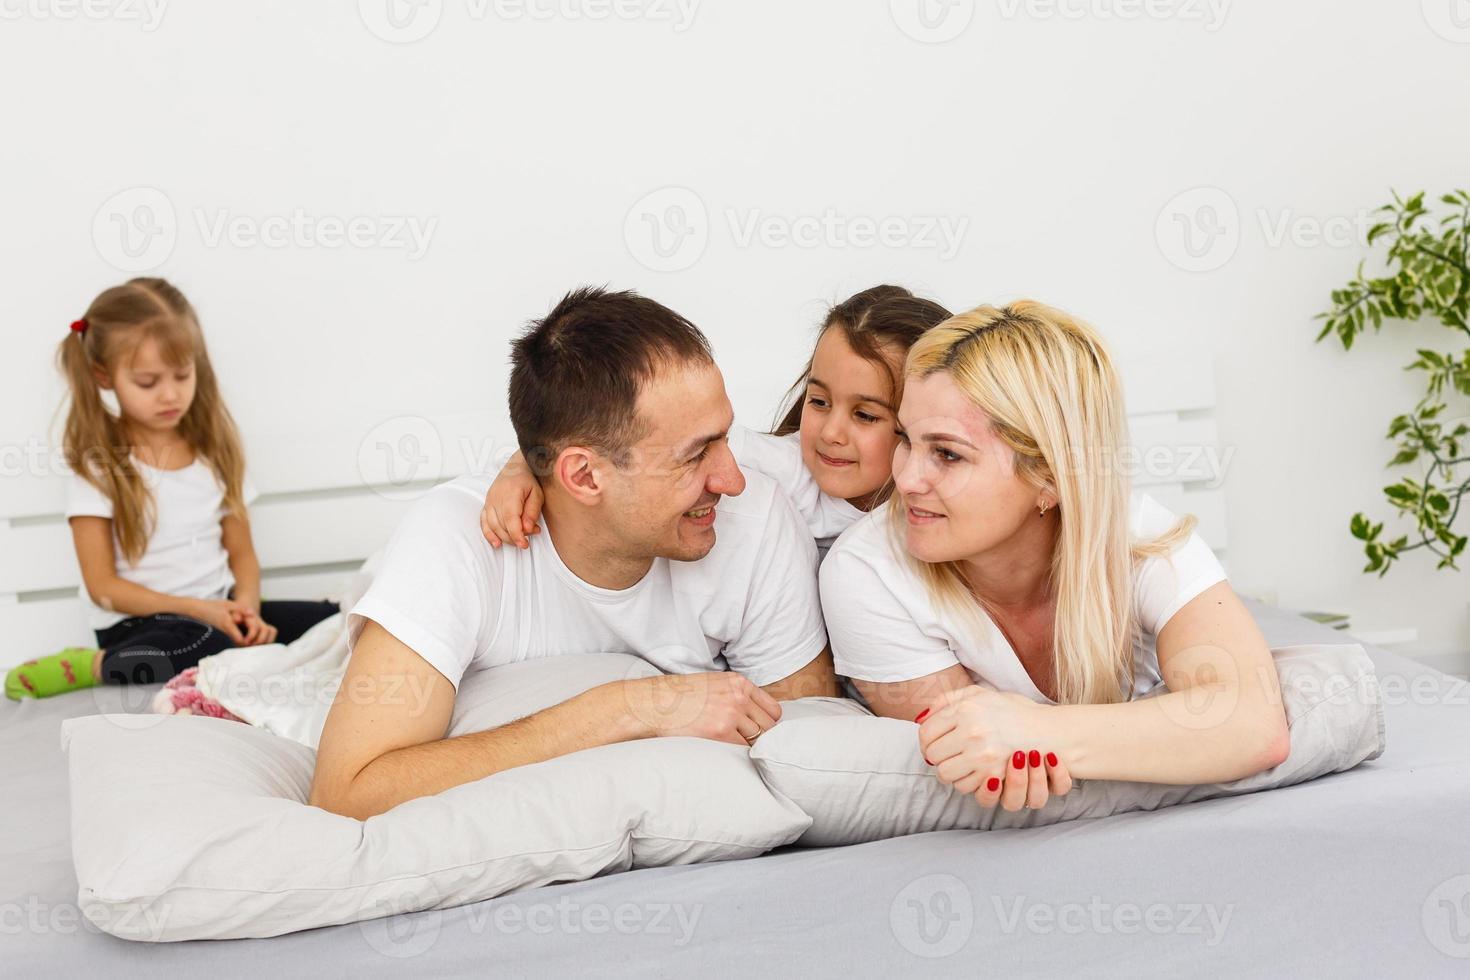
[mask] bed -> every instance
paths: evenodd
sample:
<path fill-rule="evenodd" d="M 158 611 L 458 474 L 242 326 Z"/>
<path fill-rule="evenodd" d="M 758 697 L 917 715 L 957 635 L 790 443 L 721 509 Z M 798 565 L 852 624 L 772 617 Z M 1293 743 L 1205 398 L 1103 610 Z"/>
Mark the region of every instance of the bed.
<path fill-rule="evenodd" d="M 409 914 L 261 940 L 141 945 L 102 934 L 80 918 L 71 863 L 66 772 L 58 738 L 62 719 L 99 711 L 141 711 L 153 689 L 110 689 L 0 706 L 0 749 L 8 762 L 0 834 L 6 869 L 0 884 L 0 925 L 6 975 L 140 977 L 187 972 L 211 977 L 332 975 L 539 976 L 752 975 L 973 975 L 994 970 L 1014 975 L 1176 975 L 1204 968 L 1229 975 L 1465 976 L 1470 961 L 1470 685 L 1393 654 L 1370 648 L 1383 690 L 1389 744 L 1383 756 L 1346 773 L 1259 794 L 1025 830 L 926 834 L 843 848 L 789 848 L 740 862 L 640 870 L 516 893 L 466 907 Z M 1251 605 L 1272 645 L 1342 641 L 1343 635 L 1268 606 Z"/>

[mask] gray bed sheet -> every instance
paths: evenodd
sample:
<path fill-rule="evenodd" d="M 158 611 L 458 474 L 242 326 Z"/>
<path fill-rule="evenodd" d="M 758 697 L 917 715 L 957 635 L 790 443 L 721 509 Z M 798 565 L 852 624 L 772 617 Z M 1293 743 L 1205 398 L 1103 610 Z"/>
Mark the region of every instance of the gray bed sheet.
<path fill-rule="evenodd" d="M 784 850 L 741 862 L 635 871 L 517 893 L 467 907 L 410 914 L 262 940 L 140 944 L 101 934 L 79 917 L 70 851 L 68 793 L 58 735 L 61 719 L 102 710 L 144 710 L 148 691 L 114 689 L 0 706 L 0 759 L 5 760 L 0 817 L 0 975 L 17 977 L 302 976 L 960 976 L 1180 976 L 1203 971 L 1232 976 L 1470 976 L 1470 685 L 1385 651 L 1371 650 L 1384 689 L 1388 744 L 1382 757 L 1347 773 L 1260 794 L 1026 830 L 933 833 L 845 848 Z M 1252 606 L 1271 644 L 1345 641 L 1345 636 L 1270 607 Z"/>

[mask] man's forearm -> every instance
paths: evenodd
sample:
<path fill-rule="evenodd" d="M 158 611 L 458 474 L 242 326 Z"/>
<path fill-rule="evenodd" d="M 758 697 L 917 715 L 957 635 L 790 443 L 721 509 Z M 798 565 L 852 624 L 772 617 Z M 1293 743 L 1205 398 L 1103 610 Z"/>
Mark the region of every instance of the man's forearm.
<path fill-rule="evenodd" d="M 385 753 L 364 767 L 343 790 L 326 799 L 314 791 L 311 804 L 360 819 L 380 814 L 406 801 L 430 795 L 510 769 L 551 759 L 587 748 L 650 736 L 652 731 L 630 707 L 624 681 L 605 684 L 545 710 L 494 729 L 406 747 Z"/>

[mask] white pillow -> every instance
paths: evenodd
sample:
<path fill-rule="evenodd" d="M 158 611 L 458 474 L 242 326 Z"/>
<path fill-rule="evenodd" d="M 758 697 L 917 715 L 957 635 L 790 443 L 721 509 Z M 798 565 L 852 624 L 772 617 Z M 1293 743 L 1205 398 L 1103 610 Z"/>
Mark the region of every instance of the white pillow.
<path fill-rule="evenodd" d="M 837 717 L 811 717 L 786 709 L 782 722 L 755 743 L 751 754 L 770 788 L 802 808 L 814 821 L 798 842 L 809 846 L 832 846 L 949 829 L 986 830 L 1036 826 L 1252 792 L 1296 783 L 1353 767 L 1383 753 L 1385 729 L 1376 676 L 1370 659 L 1358 645 L 1313 645 L 1273 649 L 1291 735 L 1289 757 L 1277 767 L 1231 783 L 1189 786 L 1094 780 L 1080 781 L 1066 797 L 1054 798 L 1042 809 L 1009 812 L 998 806 L 989 808 L 941 783 L 922 757 L 914 723 L 872 716 L 855 705 Z"/>
<path fill-rule="evenodd" d="M 261 937 L 404 912 L 480 901 L 515 889 L 641 867 L 749 857 L 795 840 L 811 821 L 798 809 L 767 791 L 743 747 L 694 738 L 662 738 L 604 746 L 501 773 L 405 804 L 362 822 L 306 805 L 315 757 L 310 748 L 238 722 L 196 716 L 100 715 L 65 721 L 61 741 L 69 756 L 73 852 L 82 911 L 98 927 L 121 938 L 151 941 Z M 658 673 L 637 657 L 609 654 L 545 658 L 467 675 L 459 692 L 451 733 L 481 730 L 539 710 L 606 681 Z"/>

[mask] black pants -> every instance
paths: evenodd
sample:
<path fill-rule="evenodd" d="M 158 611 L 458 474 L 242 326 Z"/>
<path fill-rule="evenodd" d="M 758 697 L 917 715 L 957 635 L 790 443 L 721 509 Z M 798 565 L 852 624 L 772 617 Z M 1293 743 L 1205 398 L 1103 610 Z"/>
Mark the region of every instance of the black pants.
<path fill-rule="evenodd" d="M 158 614 L 144 617 L 130 617 L 95 633 L 102 652 L 101 674 L 102 682 L 116 684 L 146 684 L 163 682 L 197 664 L 203 658 L 234 647 L 235 643 L 229 636 L 209 624 L 179 614 Z M 260 618 L 277 629 L 276 643 L 287 644 L 297 639 L 313 626 L 339 611 L 338 604 L 324 601 L 262 601 Z"/>

